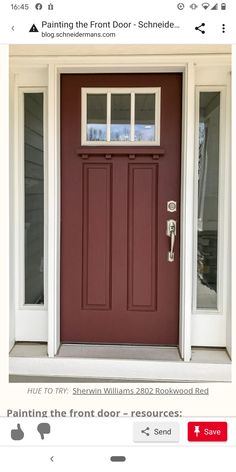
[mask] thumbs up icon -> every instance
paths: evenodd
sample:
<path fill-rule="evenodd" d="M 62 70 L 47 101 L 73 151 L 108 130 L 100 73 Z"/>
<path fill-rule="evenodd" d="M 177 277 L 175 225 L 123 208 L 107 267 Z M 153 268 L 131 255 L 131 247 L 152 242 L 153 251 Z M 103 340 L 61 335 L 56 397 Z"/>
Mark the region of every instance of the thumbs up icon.
<path fill-rule="evenodd" d="M 22 440 L 24 437 L 24 433 L 22 429 L 21 428 L 20 424 L 17 424 L 17 429 L 12 429 L 11 432 L 11 439 L 14 440 Z"/>

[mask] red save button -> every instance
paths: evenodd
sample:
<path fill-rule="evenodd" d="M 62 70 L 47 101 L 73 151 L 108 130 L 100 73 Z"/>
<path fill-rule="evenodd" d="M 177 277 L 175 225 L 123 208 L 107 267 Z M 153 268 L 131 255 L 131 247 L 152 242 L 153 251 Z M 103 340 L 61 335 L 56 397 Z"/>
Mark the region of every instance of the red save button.
<path fill-rule="evenodd" d="M 200 442 L 223 441 L 227 441 L 227 422 L 188 422 L 188 441 Z"/>

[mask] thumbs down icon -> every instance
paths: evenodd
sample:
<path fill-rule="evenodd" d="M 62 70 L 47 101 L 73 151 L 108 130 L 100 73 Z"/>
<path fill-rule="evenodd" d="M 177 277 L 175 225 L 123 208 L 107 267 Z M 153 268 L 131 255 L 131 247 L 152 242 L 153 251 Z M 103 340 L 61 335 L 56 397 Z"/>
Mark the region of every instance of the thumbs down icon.
<path fill-rule="evenodd" d="M 50 425 L 49 423 L 40 423 L 37 428 L 38 431 L 40 435 L 42 440 L 44 440 L 44 436 L 45 434 L 49 434 L 51 430 Z"/>

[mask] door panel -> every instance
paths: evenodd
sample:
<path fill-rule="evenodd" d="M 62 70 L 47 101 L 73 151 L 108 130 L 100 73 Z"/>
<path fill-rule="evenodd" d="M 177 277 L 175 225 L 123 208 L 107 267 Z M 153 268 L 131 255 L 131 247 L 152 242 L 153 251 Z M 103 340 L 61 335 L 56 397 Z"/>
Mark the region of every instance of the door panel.
<path fill-rule="evenodd" d="M 82 201 L 83 203 L 81 227 L 83 234 L 82 267 L 83 267 L 82 284 L 82 309 L 101 309 L 108 310 L 111 305 L 111 293 L 110 289 L 111 283 L 111 206 L 112 199 L 111 186 L 111 164 L 89 164 L 83 164 L 83 181 L 82 185 L 83 191 Z"/>
<path fill-rule="evenodd" d="M 61 80 L 61 290 L 61 342 L 159 344 L 178 345 L 179 293 L 179 219 L 181 124 L 181 97 L 182 79 L 181 74 L 108 74 L 86 75 L 64 74 Z M 81 87 L 161 87 L 161 146 L 114 146 L 81 146 Z M 170 246 L 170 238 L 166 236 L 166 221 L 171 218 L 177 220 L 177 229 L 174 262 L 168 262 L 167 257 Z M 177 201 L 177 212 L 167 213 L 167 202 L 171 200 Z"/>
<path fill-rule="evenodd" d="M 157 244 L 158 224 L 156 199 L 157 191 L 157 164 L 128 164 L 128 198 L 127 202 L 128 210 L 128 310 L 134 310 L 155 311 L 157 306 L 157 285 L 156 280 Z"/>

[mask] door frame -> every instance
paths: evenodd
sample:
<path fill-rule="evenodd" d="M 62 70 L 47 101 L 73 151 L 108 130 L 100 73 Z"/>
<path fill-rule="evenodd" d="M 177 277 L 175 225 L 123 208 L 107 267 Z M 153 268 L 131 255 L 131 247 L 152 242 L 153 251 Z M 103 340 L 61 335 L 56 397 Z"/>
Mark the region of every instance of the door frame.
<path fill-rule="evenodd" d="M 179 281 L 180 291 L 179 318 L 179 349 L 181 357 L 184 361 L 189 361 L 191 357 L 191 319 L 192 300 L 191 296 L 192 284 L 192 264 L 188 262 L 193 259 L 188 256 L 193 251 L 192 228 L 186 224 L 187 215 L 193 214 L 192 184 L 194 177 L 194 148 L 195 138 L 194 103 L 195 97 L 193 84 L 194 80 L 194 64 L 192 62 L 184 65 L 170 65 L 166 66 L 160 65 L 151 67 L 141 64 L 138 68 L 136 62 L 135 67 L 126 64 L 122 68 L 117 66 L 104 67 L 99 64 L 95 67 L 96 73 L 104 73 L 108 72 L 119 73 L 124 72 L 128 73 L 137 72 L 143 73 L 148 72 L 158 73 L 165 72 L 179 72 L 183 74 L 182 126 L 181 175 L 181 184 L 180 263 L 180 277 Z M 60 76 L 64 73 L 83 73 L 94 72 L 94 67 L 90 68 L 86 67 L 57 66 L 53 65 L 49 69 L 49 82 L 48 86 L 49 108 L 56 111 L 54 120 L 49 118 L 49 125 L 48 134 L 49 140 L 48 147 L 48 155 L 56 155 L 56 161 L 49 162 L 48 177 L 50 184 L 48 191 L 49 202 L 48 212 L 49 218 L 54 224 L 49 226 L 49 243 L 48 278 L 49 282 L 48 293 L 48 312 L 52 314 L 48 319 L 48 357 L 54 357 L 60 345 L 60 319 L 58 315 L 60 311 L 60 277 L 60 247 L 60 132 L 56 133 L 58 139 L 49 139 L 55 137 L 55 130 L 60 130 Z M 50 286 L 56 282 L 56 286 Z"/>
<path fill-rule="evenodd" d="M 195 94 L 195 89 L 198 84 L 198 76 L 199 70 L 210 70 L 219 66 L 228 70 L 230 63 L 230 54 L 193 54 L 159 55 L 155 53 L 151 55 L 119 55 L 100 55 L 95 58 L 89 55 L 65 56 L 14 57 L 10 60 L 12 64 L 11 81 L 12 94 L 17 104 L 18 87 L 48 87 L 48 138 L 47 153 L 49 157 L 47 165 L 48 206 L 48 301 L 45 313 L 47 320 L 45 327 L 45 335 L 48 342 L 48 356 L 53 358 L 56 354 L 60 344 L 60 132 L 60 74 L 65 73 L 120 73 L 124 72 L 135 73 L 144 73 L 181 72 L 183 76 L 182 135 L 181 178 L 181 196 L 180 287 L 179 326 L 179 348 L 182 359 L 187 363 L 191 358 L 192 328 L 196 326 L 196 317 L 192 313 L 193 270 L 194 238 L 194 208 L 195 202 L 193 192 L 195 177 L 195 129 L 196 125 Z M 17 105 L 12 104 L 11 111 L 15 124 L 13 157 L 16 164 L 18 157 L 18 130 Z M 15 290 L 15 282 L 13 274 L 11 279 L 13 307 L 10 316 L 14 321 L 16 304 L 14 306 Z M 214 78 L 214 85 L 222 85 L 221 78 L 216 77 L 211 71 Z M 209 80 L 204 77 L 208 74 L 204 72 L 201 85 L 209 85 Z M 228 346 L 231 340 L 230 323 L 228 323 Z M 225 208 L 229 211 L 229 196 L 226 195 Z M 14 167 L 14 177 L 17 189 L 18 176 Z M 16 225 L 19 221 L 13 210 L 13 220 Z M 17 259 L 18 255 L 13 245 L 13 255 Z M 230 320 L 230 307 L 228 303 L 227 315 Z M 227 108 L 229 111 L 229 98 L 227 98 Z M 13 273 L 16 264 L 12 261 Z M 230 228 L 226 228 L 228 239 Z M 11 346 L 15 343 L 12 335 Z M 14 198 L 18 199 L 18 190 Z M 230 148 L 228 143 L 228 153 Z"/>

